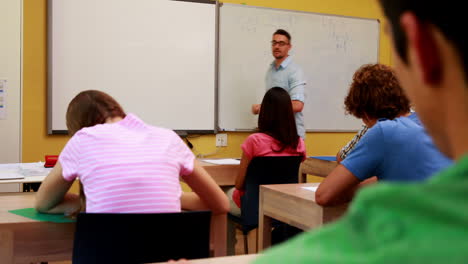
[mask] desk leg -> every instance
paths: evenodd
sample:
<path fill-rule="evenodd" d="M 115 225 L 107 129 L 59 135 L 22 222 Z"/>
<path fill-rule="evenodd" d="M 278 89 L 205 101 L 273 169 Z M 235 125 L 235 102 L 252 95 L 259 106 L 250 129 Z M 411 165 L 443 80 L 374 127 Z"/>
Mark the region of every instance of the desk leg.
<path fill-rule="evenodd" d="M 260 188 L 259 210 L 259 216 L 258 241 L 259 245 L 258 246 L 259 252 L 271 246 L 271 231 L 272 227 L 271 223 L 272 221 L 270 217 L 265 215 L 264 216 L 263 205 L 264 198 L 263 195 L 263 191 L 261 187 Z"/>
<path fill-rule="evenodd" d="M 13 264 L 14 262 L 13 245 L 14 247 L 13 240 L 13 232 L 8 230 L 0 230 L 0 259 L 2 263 L 9 264 Z"/>
<path fill-rule="evenodd" d="M 307 183 L 307 174 L 305 173 L 299 173 L 299 182 L 297 183 Z"/>
<path fill-rule="evenodd" d="M 211 229 L 210 236 L 211 244 L 213 245 L 214 257 L 226 256 L 227 230 L 227 214 L 222 214 L 220 215 L 212 215 L 211 222 Z"/>

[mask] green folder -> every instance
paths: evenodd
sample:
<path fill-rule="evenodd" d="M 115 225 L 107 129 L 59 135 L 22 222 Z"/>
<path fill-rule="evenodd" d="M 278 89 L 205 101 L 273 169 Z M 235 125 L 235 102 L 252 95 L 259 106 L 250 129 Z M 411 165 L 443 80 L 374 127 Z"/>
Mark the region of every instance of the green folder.
<path fill-rule="evenodd" d="M 21 216 L 38 221 L 46 222 L 61 223 L 68 223 L 77 221 L 62 214 L 46 214 L 37 212 L 34 208 L 22 208 L 24 209 L 9 210 L 9 212 L 17 215 Z"/>

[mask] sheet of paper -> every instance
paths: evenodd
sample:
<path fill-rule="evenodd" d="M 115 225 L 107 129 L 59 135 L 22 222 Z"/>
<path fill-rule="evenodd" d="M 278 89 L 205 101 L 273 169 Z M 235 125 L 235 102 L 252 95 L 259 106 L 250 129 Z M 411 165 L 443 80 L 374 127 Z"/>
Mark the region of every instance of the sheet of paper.
<path fill-rule="evenodd" d="M 23 179 L 24 177 L 41 176 L 47 176 L 52 168 L 44 168 L 44 162 L 36 162 L 34 163 L 14 163 L 0 164 L 0 179 L 4 180 L 15 179 Z"/>
<path fill-rule="evenodd" d="M 47 176 L 52 169 L 53 168 L 45 168 L 44 166 L 44 162 L 37 162 L 35 163 L 21 163 L 19 167 L 19 173 L 22 175 L 27 177 L 32 176 Z"/>
<path fill-rule="evenodd" d="M 304 189 L 316 192 L 318 188 L 318 186 L 310 186 L 306 187 L 301 187 Z"/>
<path fill-rule="evenodd" d="M 223 165 L 238 165 L 240 164 L 240 160 L 236 159 L 204 159 L 203 161 L 214 164 Z"/>
<path fill-rule="evenodd" d="M 24 176 L 23 175 L 19 173 L 19 167 L 20 163 L 10 163 L 6 164 L 0 164 L 0 180 L 20 179 L 24 178 Z"/>
<path fill-rule="evenodd" d="M 22 163 L 2 163 L 4 164 L 0 164 L 0 171 L 3 170 L 16 170 L 20 167 L 18 166 Z"/>
<path fill-rule="evenodd" d="M 23 179 L 24 177 L 24 176 L 16 172 L 10 172 L 0 171 L 0 180 L 6 180 Z"/>

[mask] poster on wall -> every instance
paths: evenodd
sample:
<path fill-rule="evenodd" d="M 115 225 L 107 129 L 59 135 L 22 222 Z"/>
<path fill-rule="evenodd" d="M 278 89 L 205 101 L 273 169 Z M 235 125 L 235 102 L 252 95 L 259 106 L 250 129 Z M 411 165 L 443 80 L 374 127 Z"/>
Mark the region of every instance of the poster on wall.
<path fill-rule="evenodd" d="M 7 80 L 1 79 L 0 80 L 0 120 L 2 120 L 6 119 L 6 88 Z"/>

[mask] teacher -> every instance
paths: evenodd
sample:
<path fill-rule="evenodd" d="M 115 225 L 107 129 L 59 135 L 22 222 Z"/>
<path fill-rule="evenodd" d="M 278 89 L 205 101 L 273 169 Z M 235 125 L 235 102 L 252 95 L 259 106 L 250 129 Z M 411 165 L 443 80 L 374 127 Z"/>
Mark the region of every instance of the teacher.
<path fill-rule="evenodd" d="M 273 33 L 271 44 L 272 50 L 272 54 L 275 59 L 268 68 L 266 75 L 266 90 L 275 87 L 280 87 L 286 90 L 291 97 L 298 135 L 304 139 L 305 139 L 305 132 L 303 112 L 305 97 L 305 87 L 306 83 L 303 71 L 296 63 L 294 63 L 289 53 L 292 46 L 291 43 L 291 37 L 289 33 L 282 29 L 278 29 Z M 252 113 L 257 115 L 260 111 L 261 104 L 254 104 L 252 107 Z"/>

